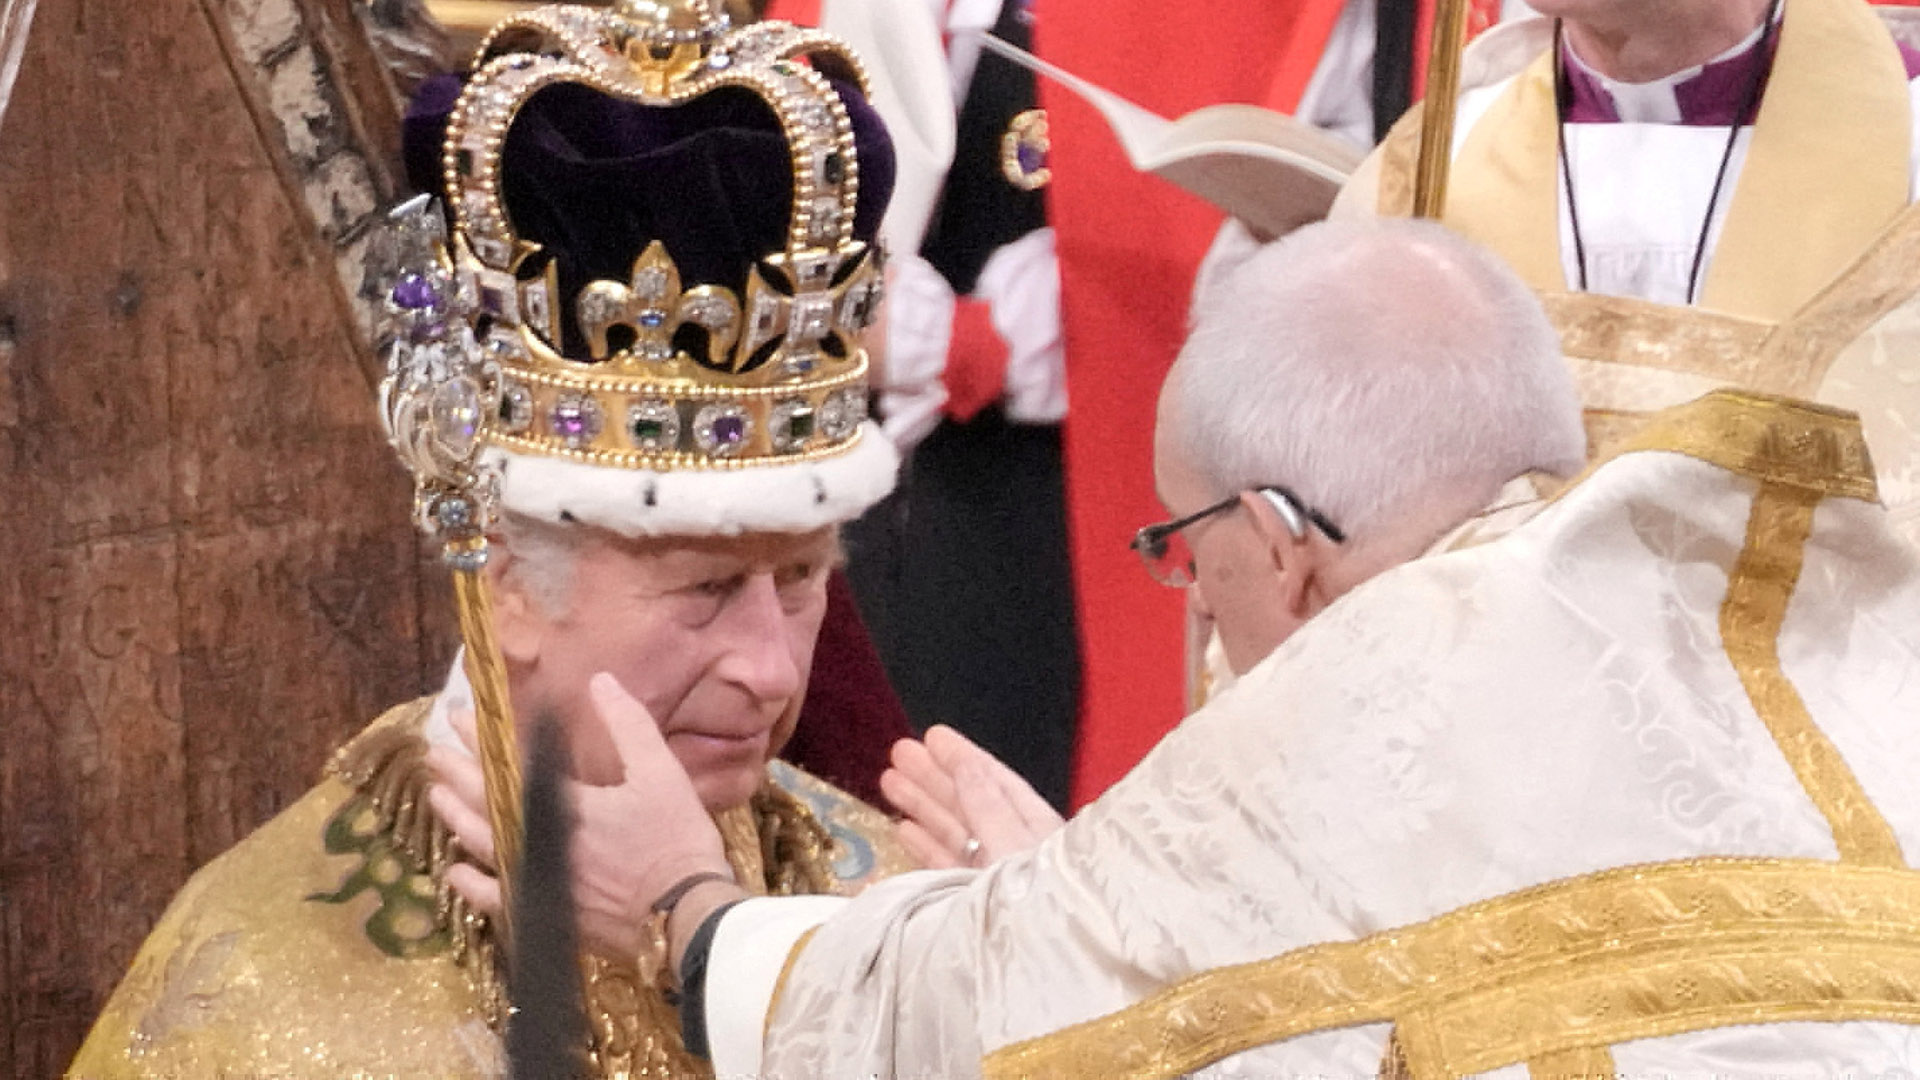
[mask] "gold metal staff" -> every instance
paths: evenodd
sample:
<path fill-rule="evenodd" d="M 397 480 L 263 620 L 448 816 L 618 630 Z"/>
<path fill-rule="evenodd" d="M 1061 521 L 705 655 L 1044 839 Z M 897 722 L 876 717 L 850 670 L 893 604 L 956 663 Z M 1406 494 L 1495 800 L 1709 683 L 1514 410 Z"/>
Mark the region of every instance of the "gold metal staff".
<path fill-rule="evenodd" d="M 1414 190 L 1413 215 L 1418 218 L 1439 219 L 1444 215 L 1467 13 L 1469 0 L 1437 0 L 1422 107 L 1423 111 Z"/>
<path fill-rule="evenodd" d="M 504 901 L 510 898 L 514 872 L 519 864 L 523 837 L 521 769 L 511 704 L 508 695 L 504 663 L 493 635 L 490 587 L 484 575 L 487 541 L 482 535 L 457 552 L 450 541 L 447 562 L 477 558 L 478 569 L 453 569 L 453 583 L 461 635 L 466 647 L 465 668 L 473 693 L 479 756 L 485 782 L 485 795 L 494 838 L 497 868 Z"/>
<path fill-rule="evenodd" d="M 494 634 L 490 591 L 485 571 L 489 553 L 486 532 L 497 516 L 499 479 L 482 461 L 488 427 L 499 414 L 501 375 L 497 366 L 473 339 L 468 318 L 473 301 L 455 281 L 442 211 L 422 195 L 397 207 L 390 215 L 369 274 L 385 295 L 381 346 L 388 370 L 380 386 L 381 413 L 389 441 L 415 478 L 415 521 L 423 532 L 443 543 L 443 559 L 451 571 L 468 678 L 472 689 L 479 753 L 503 899 L 511 888 L 522 845 L 520 761 L 504 665 Z"/>

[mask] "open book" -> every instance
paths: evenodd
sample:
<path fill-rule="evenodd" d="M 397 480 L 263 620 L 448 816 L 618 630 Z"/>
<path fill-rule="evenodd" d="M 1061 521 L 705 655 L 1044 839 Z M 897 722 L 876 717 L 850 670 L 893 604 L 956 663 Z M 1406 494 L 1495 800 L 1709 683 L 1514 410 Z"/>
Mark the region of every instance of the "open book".
<path fill-rule="evenodd" d="M 1204 107 L 1172 121 L 989 34 L 982 40 L 985 48 L 1064 85 L 1096 108 L 1108 122 L 1135 168 L 1164 178 L 1238 218 L 1261 238 L 1274 238 L 1325 216 L 1339 189 L 1363 159 L 1363 153 L 1342 140 L 1290 116 L 1248 104 L 1221 104 Z"/>

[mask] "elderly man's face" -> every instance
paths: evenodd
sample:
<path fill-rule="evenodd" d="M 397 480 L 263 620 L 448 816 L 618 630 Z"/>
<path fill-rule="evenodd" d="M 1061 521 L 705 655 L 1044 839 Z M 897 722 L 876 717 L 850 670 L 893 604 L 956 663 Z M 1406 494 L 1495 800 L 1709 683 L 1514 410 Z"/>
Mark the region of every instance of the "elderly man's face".
<path fill-rule="evenodd" d="M 826 579 L 838 556 L 838 534 L 830 528 L 802 534 L 752 534 L 741 537 L 635 541 L 593 533 L 578 555 L 565 608 L 552 613 L 510 587 L 503 591 L 498 621 L 512 676 L 515 710 L 524 717 L 534 710 L 552 712 L 568 724 L 576 777 L 585 783 L 617 783 L 620 769 L 611 741 L 590 704 L 587 682 L 597 672 L 607 671 L 648 708 L 709 810 L 743 804 L 763 780 L 765 764 L 792 735 L 826 604 Z"/>

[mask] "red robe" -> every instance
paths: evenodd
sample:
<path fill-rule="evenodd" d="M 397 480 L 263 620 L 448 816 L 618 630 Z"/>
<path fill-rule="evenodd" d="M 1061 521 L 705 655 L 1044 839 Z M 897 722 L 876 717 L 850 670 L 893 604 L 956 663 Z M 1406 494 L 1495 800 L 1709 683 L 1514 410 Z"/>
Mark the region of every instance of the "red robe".
<path fill-rule="evenodd" d="M 1186 712 L 1184 695 L 1183 596 L 1152 581 L 1127 546 L 1136 528 L 1167 517 L 1152 491 L 1152 434 L 1157 390 L 1182 341 L 1193 274 L 1221 221 L 1220 211 L 1158 178 L 1134 172 L 1102 118 L 1071 93 L 1042 79 L 1041 100 L 1048 111 L 1051 148 L 1050 219 L 1057 232 L 1070 408 L 1065 427 L 1067 496 L 1083 663 L 1083 692 L 1074 785 L 1075 804 L 1087 802 L 1126 772 Z M 1197 10 L 1131 0 L 1035 0 L 1035 44 L 1043 56 L 1164 116 L 1174 116 L 1218 102 L 1247 101 L 1290 112 L 1296 107 L 1341 10 L 1340 0 L 1228 0 L 1206 4 L 1206 18 L 1191 17 Z"/>

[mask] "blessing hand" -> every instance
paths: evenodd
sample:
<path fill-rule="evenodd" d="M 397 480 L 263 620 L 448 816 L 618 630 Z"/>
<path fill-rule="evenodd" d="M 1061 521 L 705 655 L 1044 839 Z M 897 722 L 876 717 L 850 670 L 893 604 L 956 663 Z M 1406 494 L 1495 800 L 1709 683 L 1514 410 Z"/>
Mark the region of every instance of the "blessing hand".
<path fill-rule="evenodd" d="M 621 783 L 602 787 L 563 782 L 562 795 L 574 821 L 571 857 L 574 896 L 583 943 L 603 955 L 630 960 L 642 951 L 652 903 L 685 877 L 706 871 L 732 877 L 720 836 L 678 761 L 672 756 L 648 711 L 610 676 L 601 673 L 589 683 L 594 706 L 610 734 L 624 770 Z M 435 747 L 426 759 L 438 781 L 429 793 L 431 805 L 473 860 L 448 868 L 446 882 L 483 913 L 496 916 L 502 908 L 492 832 L 485 809 L 484 784 L 476 756 Z M 729 885 L 716 883 L 697 891 L 702 904 L 681 904 L 671 926 L 679 939 L 680 911 L 705 910 L 739 893 Z M 470 749 L 475 745 L 472 716 L 456 717 L 455 726 Z"/>
<path fill-rule="evenodd" d="M 1024 780 L 1003 763 L 950 727 L 938 724 L 927 731 L 923 741 L 903 738 L 892 747 L 891 766 L 881 777 L 882 792 L 905 817 L 895 825 L 899 839 L 925 866 L 939 868 L 981 865 L 1034 847 L 1064 823 L 1060 815 Z"/>

